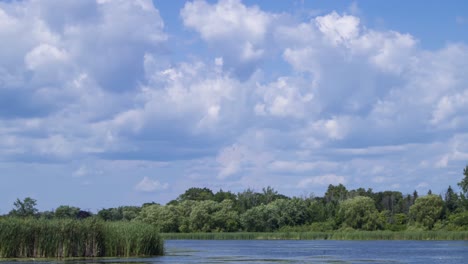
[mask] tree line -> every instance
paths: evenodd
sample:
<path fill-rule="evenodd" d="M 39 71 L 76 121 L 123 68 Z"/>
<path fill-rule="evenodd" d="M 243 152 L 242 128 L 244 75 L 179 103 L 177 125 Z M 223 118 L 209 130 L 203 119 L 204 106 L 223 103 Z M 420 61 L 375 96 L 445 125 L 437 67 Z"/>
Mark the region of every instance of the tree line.
<path fill-rule="evenodd" d="M 263 188 L 260 192 L 250 189 L 237 193 L 221 190 L 214 192 L 208 188 L 190 188 L 176 198 L 165 205 L 154 203 L 146 203 L 141 206 L 125 206 L 103 209 L 94 214 L 76 207 L 64 205 L 52 211 L 37 212 L 35 199 L 29 198 L 15 201 L 12 212 L 2 217 L 32 217 L 48 219 L 64 218 L 81 219 L 92 217 L 107 221 L 131 221 L 148 223 L 155 226 L 162 232 L 236 232 L 240 231 L 257 232 L 289 231 L 380 230 L 402 231 L 407 230 L 468 230 L 468 165 L 463 170 L 463 180 L 457 184 L 461 190 L 458 194 L 450 185 L 444 194 L 436 195 L 430 191 L 425 195 L 419 195 L 417 191 L 404 195 L 398 191 L 375 192 L 371 189 L 360 188 L 349 190 L 343 185 L 329 185 L 323 197 L 289 197 L 279 193 L 271 187 Z"/>

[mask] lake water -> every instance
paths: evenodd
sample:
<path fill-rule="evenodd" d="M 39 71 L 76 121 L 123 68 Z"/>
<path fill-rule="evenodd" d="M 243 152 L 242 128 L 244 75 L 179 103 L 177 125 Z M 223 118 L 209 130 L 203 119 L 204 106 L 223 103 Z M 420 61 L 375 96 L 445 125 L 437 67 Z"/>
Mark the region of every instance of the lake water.
<path fill-rule="evenodd" d="M 98 263 L 129 263 L 134 264 L 141 263 L 145 264 L 154 263 L 468 263 L 468 242 L 464 241 L 350 241 L 314 240 L 310 241 L 282 240 L 216 240 L 167 240 L 165 244 L 166 256 L 150 258 L 128 259 L 116 259 L 101 261 L 67 261 L 66 264 L 79 263 L 85 264 Z M 37 264 L 40 262 L 20 262 Z"/>

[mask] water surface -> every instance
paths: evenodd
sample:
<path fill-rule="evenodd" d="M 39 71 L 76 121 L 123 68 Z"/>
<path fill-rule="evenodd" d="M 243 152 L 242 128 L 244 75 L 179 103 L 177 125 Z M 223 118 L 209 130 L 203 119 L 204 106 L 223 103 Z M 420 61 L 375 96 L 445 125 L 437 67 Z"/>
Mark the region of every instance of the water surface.
<path fill-rule="evenodd" d="M 76 261 L 66 261 L 65 264 L 87 264 L 102 263 L 106 264 L 119 263 L 144 264 L 157 263 L 468 263 L 468 242 L 462 241 L 360 241 L 304 240 L 300 241 L 294 240 L 167 240 L 165 243 L 166 255 L 161 257 L 145 258 L 119 259 Z M 22 262 L 22 264 L 40 264 L 40 262 L 28 262 Z"/>

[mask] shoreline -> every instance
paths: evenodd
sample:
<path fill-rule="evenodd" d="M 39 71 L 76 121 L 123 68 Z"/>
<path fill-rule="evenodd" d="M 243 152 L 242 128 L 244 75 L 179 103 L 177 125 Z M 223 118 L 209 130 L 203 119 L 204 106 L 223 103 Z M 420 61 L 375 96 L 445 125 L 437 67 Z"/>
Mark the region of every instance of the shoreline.
<path fill-rule="evenodd" d="M 468 240 L 468 231 L 332 231 L 328 232 L 234 232 L 230 233 L 226 232 L 222 233 L 160 233 L 161 237 L 165 240 L 448 240 L 446 241 L 455 240 L 463 241 Z"/>

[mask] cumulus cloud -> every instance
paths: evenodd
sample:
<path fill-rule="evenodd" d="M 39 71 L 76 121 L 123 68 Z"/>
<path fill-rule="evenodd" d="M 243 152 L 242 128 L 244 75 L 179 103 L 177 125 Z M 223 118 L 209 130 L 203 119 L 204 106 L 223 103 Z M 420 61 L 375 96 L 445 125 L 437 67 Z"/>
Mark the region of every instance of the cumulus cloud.
<path fill-rule="evenodd" d="M 359 32 L 359 25 L 360 21 L 357 17 L 346 15 L 341 16 L 335 12 L 331 12 L 333 13 L 323 16 L 316 17 L 316 24 L 319 30 L 325 35 L 327 39 L 331 41 L 333 45 L 336 45 L 347 42 L 354 39 L 358 36 Z"/>
<path fill-rule="evenodd" d="M 418 175 L 425 175 L 425 182 L 430 185 L 444 181 L 437 177 L 445 171 L 455 174 L 457 167 L 463 166 L 468 156 L 467 135 L 468 46 L 463 43 L 450 43 L 438 49 L 425 50 L 416 36 L 407 33 L 369 28 L 359 16 L 333 12 L 304 19 L 288 12 L 274 13 L 238 0 L 222 0 L 215 3 L 204 1 L 187 1 L 180 12 L 183 25 L 191 36 L 173 36 L 167 32 L 158 10 L 151 1 L 45 1 L 0 1 L 0 58 L 0 157 L 1 161 L 64 163 L 90 159 L 166 161 L 184 165 L 169 171 L 174 179 L 165 184 L 145 176 L 135 188 L 141 191 L 152 191 L 171 187 L 189 175 L 204 175 L 197 184 L 226 184 L 240 188 L 263 183 L 277 187 L 323 189 L 323 185 L 344 182 L 354 187 L 370 183 L 384 187 L 394 185 L 410 191 L 422 182 Z M 90 169 L 73 164 L 66 175 L 86 175 Z M 181 51 L 175 42 L 187 44 Z M 284 186 L 285 179 L 293 183 Z"/>
<path fill-rule="evenodd" d="M 153 192 L 159 190 L 164 190 L 168 188 L 170 184 L 166 183 L 160 183 L 160 182 L 156 180 L 152 180 L 152 179 L 148 177 L 144 177 L 135 187 L 135 190 L 142 192 Z"/>
<path fill-rule="evenodd" d="M 255 70 L 257 64 L 266 56 L 265 43 L 269 33 L 269 28 L 275 19 L 275 15 L 262 11 L 258 6 L 246 6 L 239 0 L 222 0 L 215 4 L 210 4 L 204 1 L 199 1 L 187 2 L 181 12 L 181 16 L 185 26 L 198 32 L 203 40 L 207 42 L 213 49 L 225 58 L 225 66 L 229 68 L 233 68 L 237 75 L 245 79 Z"/>
<path fill-rule="evenodd" d="M 65 159 L 81 154 L 100 152 L 107 147 L 104 138 L 109 134 L 108 130 L 93 129 L 97 121 L 111 117 L 126 108 L 132 95 L 129 91 L 137 89 L 138 83 L 144 81 L 143 62 L 144 55 L 150 53 L 157 57 L 161 52 L 161 48 L 167 37 L 163 29 L 164 25 L 157 10 L 150 1 L 86 1 L 70 2 L 33 0 L 8 3 L 0 3 L 0 36 L 4 42 L 0 51 L 0 56 L 5 59 L 0 62 L 0 116 L 4 118 L 3 122 L 14 126 L 13 130 L 22 131 L 20 136 L 14 132 L 5 132 L 8 138 L 15 138 L 25 143 L 17 146 L 17 155 L 26 154 Z"/>
<path fill-rule="evenodd" d="M 228 37 L 233 38 L 237 38 L 242 37 L 249 40 L 256 41 L 261 41 L 267 32 L 267 28 L 271 18 L 264 12 L 260 10 L 257 6 L 247 7 L 238 0 L 220 0 L 216 5 L 211 5 L 204 1 L 187 2 L 185 6 L 180 12 L 186 26 L 193 28 L 198 31 L 205 40 L 210 41 Z"/>

